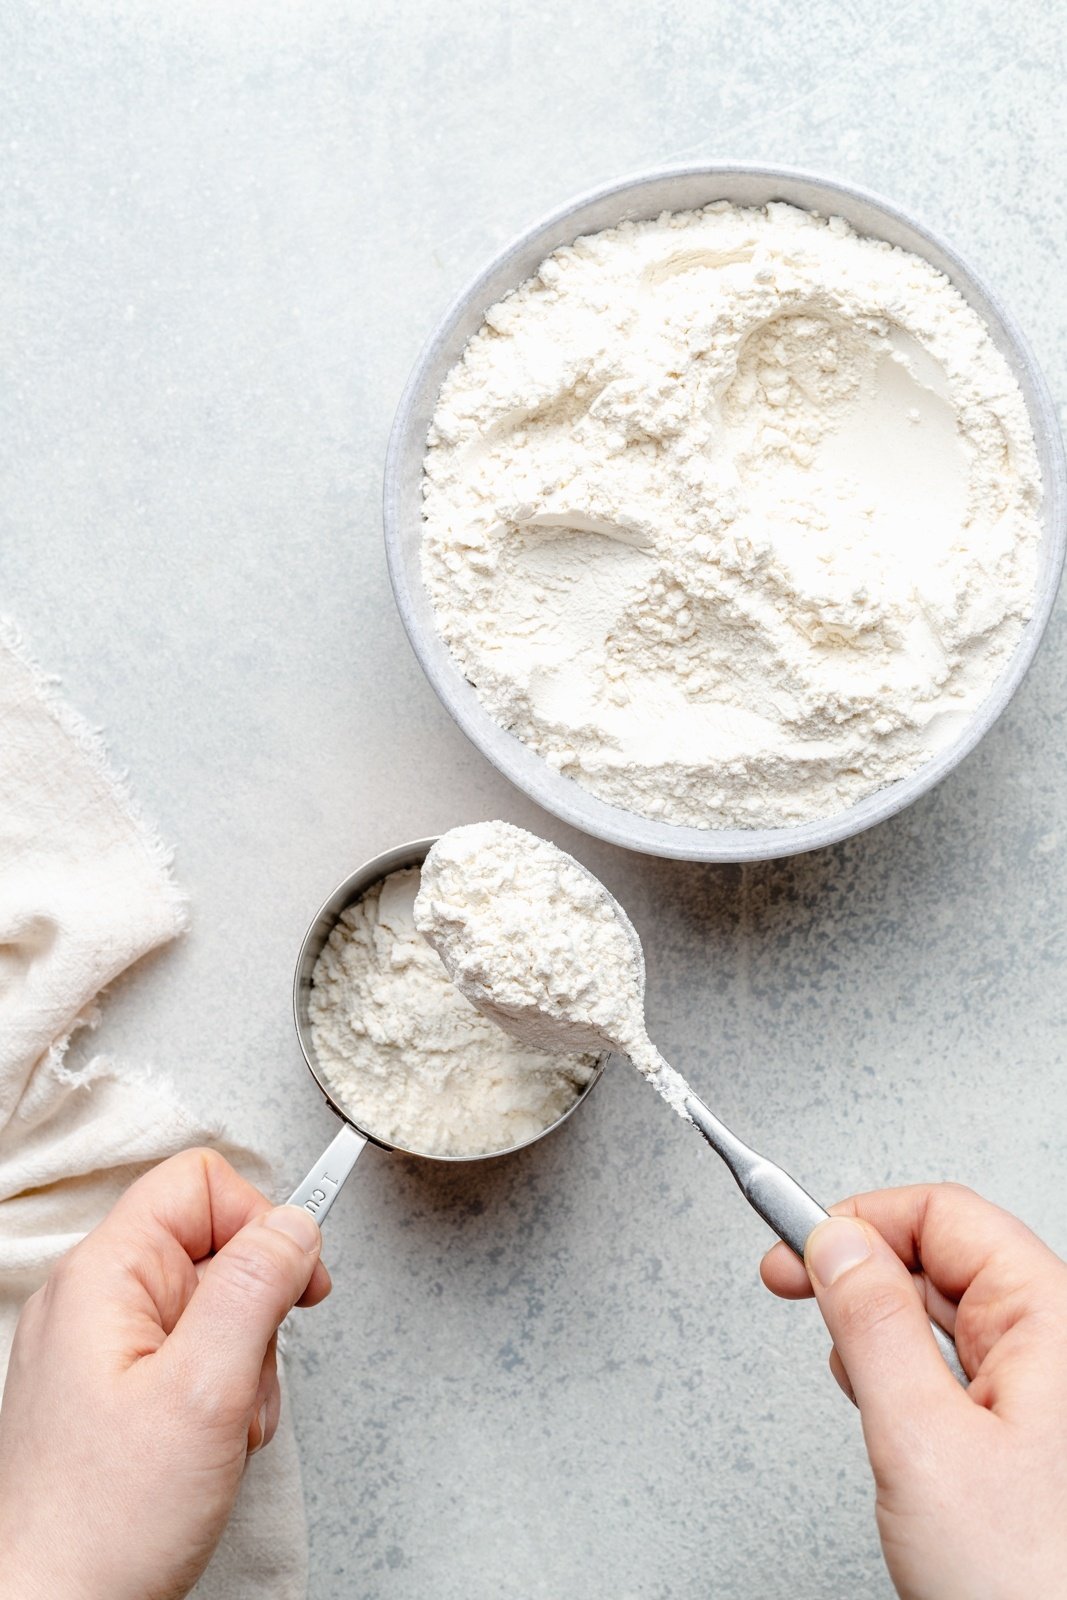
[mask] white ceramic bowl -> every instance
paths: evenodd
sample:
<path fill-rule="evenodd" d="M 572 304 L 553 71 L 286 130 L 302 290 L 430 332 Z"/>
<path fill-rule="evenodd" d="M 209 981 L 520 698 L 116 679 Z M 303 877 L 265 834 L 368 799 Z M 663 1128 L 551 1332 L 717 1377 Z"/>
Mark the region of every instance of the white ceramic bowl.
<path fill-rule="evenodd" d="M 1048 620 L 1061 573 L 1067 527 L 1067 479 L 1061 435 L 1046 385 L 1020 332 L 976 274 L 947 245 L 898 208 L 860 189 L 794 170 L 744 165 L 706 165 L 651 172 L 615 182 L 565 205 L 515 239 L 456 299 L 426 343 L 401 399 L 389 442 L 384 479 L 384 526 L 390 574 L 399 611 L 417 657 L 442 702 L 469 738 L 511 781 L 550 812 L 590 834 L 637 851 L 669 858 L 731 862 L 771 859 L 827 846 L 890 817 L 931 788 L 970 752 L 1006 706 L 1030 664 Z M 491 719 L 437 631 L 420 570 L 422 466 L 426 437 L 441 384 L 490 306 L 528 277 L 554 248 L 622 221 L 697 208 L 717 199 L 754 207 L 777 199 L 824 214 L 843 216 L 858 232 L 889 241 L 923 257 L 942 270 L 983 319 L 1018 380 L 1030 414 L 1044 485 L 1044 530 L 1033 614 L 1000 678 L 953 743 L 912 774 L 838 813 L 802 825 L 772 829 L 700 829 L 649 819 L 606 803 L 559 773 Z"/>

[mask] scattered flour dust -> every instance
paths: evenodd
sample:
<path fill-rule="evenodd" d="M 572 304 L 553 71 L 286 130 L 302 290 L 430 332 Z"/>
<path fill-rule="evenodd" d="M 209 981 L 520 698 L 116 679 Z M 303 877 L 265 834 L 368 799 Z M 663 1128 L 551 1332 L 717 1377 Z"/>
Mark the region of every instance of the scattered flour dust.
<path fill-rule="evenodd" d="M 415 924 L 436 950 L 457 988 L 491 1020 L 531 1048 L 560 1051 L 617 1049 L 625 1052 L 679 1114 L 688 1119 L 685 1103 L 690 1091 L 684 1079 L 661 1058 L 646 1035 L 643 1004 L 643 964 L 638 944 L 602 883 L 554 845 L 506 822 L 494 821 L 455 828 L 438 839 L 423 866 L 421 886 L 415 904 Z"/>
<path fill-rule="evenodd" d="M 723 204 L 615 227 L 553 252 L 530 279 L 492 309 L 441 389 L 425 455 L 423 571 L 441 633 L 491 715 L 554 767 L 605 800 L 649 817 L 701 827 L 788 825 L 832 814 L 913 771 L 953 738 L 990 689 L 1020 637 L 1035 591 L 1041 481 L 1024 398 L 984 324 L 942 273 L 915 255 L 784 203 L 748 210 Z"/>
<path fill-rule="evenodd" d="M 571 1106 L 595 1071 L 596 1056 L 578 1051 L 566 1057 L 517 1042 L 477 1011 L 452 983 L 438 957 L 416 930 L 413 911 L 421 874 L 416 867 L 391 874 L 343 912 L 314 967 L 309 1005 L 313 1045 L 318 1063 L 338 1101 L 360 1127 L 390 1143 L 427 1155 L 471 1156 L 500 1151 L 533 1138 L 557 1120 Z"/>

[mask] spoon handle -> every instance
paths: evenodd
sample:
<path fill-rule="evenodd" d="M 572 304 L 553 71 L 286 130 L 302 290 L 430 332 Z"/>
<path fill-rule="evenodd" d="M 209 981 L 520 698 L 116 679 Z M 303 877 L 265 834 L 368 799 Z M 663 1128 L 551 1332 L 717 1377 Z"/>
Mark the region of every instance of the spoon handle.
<path fill-rule="evenodd" d="M 686 1109 L 701 1134 L 727 1165 L 748 1202 L 781 1239 L 802 1259 L 807 1238 L 818 1224 L 828 1219 L 829 1213 L 820 1205 L 783 1169 L 748 1146 L 717 1118 L 699 1098 L 691 1093 L 686 1101 Z M 954 1377 L 965 1387 L 969 1381 L 960 1363 L 954 1340 L 931 1318 L 930 1325 L 941 1353 Z"/>

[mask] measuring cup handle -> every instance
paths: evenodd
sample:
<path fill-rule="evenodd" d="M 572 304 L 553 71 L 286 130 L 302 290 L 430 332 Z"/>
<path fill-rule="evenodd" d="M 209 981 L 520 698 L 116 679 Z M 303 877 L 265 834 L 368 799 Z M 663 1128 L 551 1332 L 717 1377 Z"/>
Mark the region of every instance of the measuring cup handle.
<path fill-rule="evenodd" d="M 307 1209 L 321 1226 L 342 1186 L 349 1175 L 367 1142 L 366 1138 L 345 1124 L 306 1176 L 289 1197 L 286 1203 Z"/>

